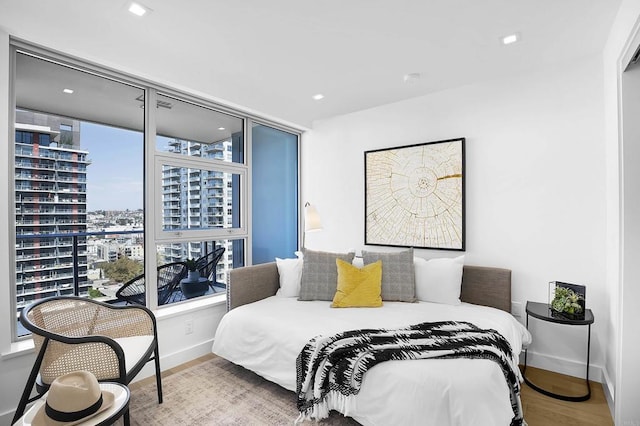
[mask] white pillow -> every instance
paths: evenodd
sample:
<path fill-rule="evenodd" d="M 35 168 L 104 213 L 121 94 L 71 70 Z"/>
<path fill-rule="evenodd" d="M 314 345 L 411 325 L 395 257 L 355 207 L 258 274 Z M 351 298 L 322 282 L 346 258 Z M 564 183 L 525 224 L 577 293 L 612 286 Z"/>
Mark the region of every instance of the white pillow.
<path fill-rule="evenodd" d="M 280 288 L 279 288 L 275 296 L 284 297 L 297 297 L 299 296 L 303 265 L 303 258 L 281 259 L 276 257 L 276 262 L 279 275 Z"/>
<path fill-rule="evenodd" d="M 414 257 L 416 296 L 418 300 L 423 301 L 455 305 L 461 304 L 460 297 L 464 259 L 464 255 L 454 258 L 440 258 L 427 260 L 422 258 Z"/>

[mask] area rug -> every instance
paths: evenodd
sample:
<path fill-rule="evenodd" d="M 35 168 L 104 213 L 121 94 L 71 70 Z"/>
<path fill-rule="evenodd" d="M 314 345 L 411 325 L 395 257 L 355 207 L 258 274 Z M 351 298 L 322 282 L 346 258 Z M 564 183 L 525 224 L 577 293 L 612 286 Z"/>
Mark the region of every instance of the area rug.
<path fill-rule="evenodd" d="M 132 425 L 148 426 L 153 425 L 165 426 L 188 425 L 293 425 L 298 414 L 295 394 L 245 369 L 216 356 L 163 378 L 163 389 L 164 403 L 158 404 L 155 380 L 132 390 L 130 404 L 130 417 Z M 317 423 L 323 425 L 358 425 L 359 423 L 336 412 L 332 412 L 329 418 Z M 317 422 L 303 422 L 308 426 Z"/>

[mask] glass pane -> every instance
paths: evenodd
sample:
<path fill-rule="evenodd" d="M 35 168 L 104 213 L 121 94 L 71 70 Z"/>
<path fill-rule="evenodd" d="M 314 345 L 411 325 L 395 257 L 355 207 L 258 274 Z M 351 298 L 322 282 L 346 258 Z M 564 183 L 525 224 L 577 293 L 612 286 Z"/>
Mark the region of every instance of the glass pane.
<path fill-rule="evenodd" d="M 144 90 L 21 53 L 16 54 L 16 104 L 14 178 L 15 182 L 16 276 L 16 313 L 33 301 L 50 296 L 71 294 L 113 300 L 116 289 L 125 281 L 141 271 L 143 256 L 143 131 L 144 115 L 138 99 L 144 99 Z M 18 335 L 24 335 L 27 331 L 18 326 Z"/>
<path fill-rule="evenodd" d="M 163 152 L 169 152 L 189 156 L 214 159 L 227 162 L 244 163 L 244 157 L 243 120 L 239 118 L 159 94 L 157 105 L 157 123 L 156 150 Z"/>
<path fill-rule="evenodd" d="M 274 261 L 275 257 L 293 257 L 298 245 L 298 140 L 297 135 L 262 125 L 254 125 L 252 129 L 252 199 L 253 203 L 252 228 L 252 260 L 254 264 Z"/>
<path fill-rule="evenodd" d="M 117 303 L 116 293 L 124 284 L 144 274 L 144 235 L 142 231 L 113 230 L 96 231 L 96 225 L 105 219 L 104 214 L 110 212 L 91 212 L 92 231 L 88 234 L 89 260 L 89 277 L 92 282 L 91 297 L 109 303 Z M 141 219 L 143 215 L 142 210 L 126 212 L 127 219 L 120 218 L 120 220 Z M 135 227 L 142 230 L 142 223 Z"/>
<path fill-rule="evenodd" d="M 162 197 L 163 213 L 162 218 L 164 231 L 177 230 L 189 230 L 239 227 L 239 220 L 238 209 L 234 209 L 234 201 L 237 197 L 241 175 L 215 171 L 162 165 Z"/>
<path fill-rule="evenodd" d="M 175 262 L 186 262 L 188 258 L 195 260 L 196 278 L 190 278 L 187 273 L 178 277 L 171 288 L 164 290 L 162 284 L 158 286 L 159 292 L 158 296 L 159 304 L 169 304 L 202 296 L 222 294 L 226 293 L 226 284 L 228 280 L 228 274 L 231 269 L 244 266 L 244 240 L 217 240 L 213 241 L 205 241 L 163 244 L 157 245 L 157 258 L 158 270 L 161 271 L 165 265 L 169 265 Z M 159 277 L 163 274 L 159 273 Z"/>

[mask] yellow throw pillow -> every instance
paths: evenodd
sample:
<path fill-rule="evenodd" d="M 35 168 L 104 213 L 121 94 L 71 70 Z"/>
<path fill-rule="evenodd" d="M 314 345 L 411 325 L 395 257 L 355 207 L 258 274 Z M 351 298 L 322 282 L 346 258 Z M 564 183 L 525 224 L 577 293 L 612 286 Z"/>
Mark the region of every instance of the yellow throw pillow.
<path fill-rule="evenodd" d="M 350 307 L 378 307 L 382 306 L 381 290 L 382 276 L 382 261 L 380 260 L 360 268 L 353 265 L 340 259 L 336 259 L 337 271 L 338 275 L 337 288 L 331 307 L 337 308 Z"/>

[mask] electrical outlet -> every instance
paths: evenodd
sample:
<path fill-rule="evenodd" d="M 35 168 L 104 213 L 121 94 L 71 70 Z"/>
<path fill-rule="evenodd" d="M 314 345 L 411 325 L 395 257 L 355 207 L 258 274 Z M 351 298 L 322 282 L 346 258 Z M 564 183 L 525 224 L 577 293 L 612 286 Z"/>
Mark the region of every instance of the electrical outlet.
<path fill-rule="evenodd" d="M 522 303 L 520 302 L 511 301 L 511 312 L 514 317 L 522 317 Z"/>
<path fill-rule="evenodd" d="M 193 332 L 193 320 L 186 320 L 185 323 L 185 334 L 192 334 Z"/>

